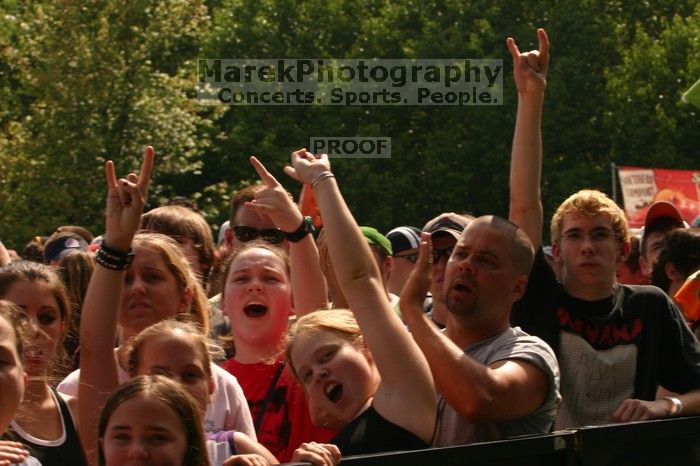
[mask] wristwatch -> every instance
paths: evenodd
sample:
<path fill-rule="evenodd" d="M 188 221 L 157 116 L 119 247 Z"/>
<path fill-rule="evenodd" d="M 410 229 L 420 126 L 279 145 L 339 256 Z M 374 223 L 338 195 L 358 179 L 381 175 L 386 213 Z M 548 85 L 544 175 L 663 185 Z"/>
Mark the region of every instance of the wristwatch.
<path fill-rule="evenodd" d="M 290 232 L 285 232 L 286 238 L 289 242 L 296 243 L 300 241 L 309 234 L 313 234 L 315 230 L 311 216 L 304 216 L 301 224 L 297 230 Z"/>

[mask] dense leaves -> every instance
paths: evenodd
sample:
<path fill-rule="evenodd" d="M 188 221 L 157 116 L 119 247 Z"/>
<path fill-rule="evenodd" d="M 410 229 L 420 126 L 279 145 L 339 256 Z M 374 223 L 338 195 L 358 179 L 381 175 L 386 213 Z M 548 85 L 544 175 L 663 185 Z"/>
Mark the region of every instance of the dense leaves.
<path fill-rule="evenodd" d="M 158 158 L 152 204 L 178 193 L 196 199 L 214 226 L 225 219 L 230 192 L 255 178 L 246 158 L 255 153 L 295 195 L 299 187 L 280 172 L 291 149 L 308 145 L 311 136 L 391 136 L 392 159 L 335 159 L 333 166 L 357 221 L 386 230 L 398 224 L 421 225 L 436 213 L 449 210 L 507 215 L 508 166 L 516 99 L 505 38 L 512 34 L 523 51 L 536 47 L 535 27 L 547 27 L 553 46 L 543 126 L 545 153 L 543 188 L 546 215 L 573 190 L 591 186 L 611 192 L 610 163 L 691 169 L 698 168 L 700 123 L 699 110 L 681 103 L 679 95 L 700 77 L 700 8 L 695 1 L 567 0 L 552 2 L 457 1 L 315 0 L 220 0 L 48 1 L 0 1 L 0 235 L 16 248 L 35 235 L 50 233 L 58 224 L 79 223 L 100 232 L 104 192 L 101 165 L 105 158 L 114 158 L 123 168 L 134 167 L 144 144 L 154 145 Z M 206 107 L 195 102 L 196 58 L 299 58 L 503 58 L 505 70 L 503 105 L 455 107 Z"/>

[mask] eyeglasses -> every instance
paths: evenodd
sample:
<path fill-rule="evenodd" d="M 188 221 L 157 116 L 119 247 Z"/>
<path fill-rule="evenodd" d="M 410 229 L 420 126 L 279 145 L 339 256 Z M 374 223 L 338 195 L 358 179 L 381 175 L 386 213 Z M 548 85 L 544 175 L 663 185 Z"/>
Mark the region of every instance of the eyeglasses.
<path fill-rule="evenodd" d="M 451 255 L 454 248 L 454 246 L 449 247 L 441 249 L 433 249 L 432 253 L 433 259 L 433 264 L 438 264 L 441 260 L 444 257 L 447 261 Z"/>
<path fill-rule="evenodd" d="M 242 242 L 248 242 L 257 238 L 260 237 L 266 242 L 273 244 L 281 244 L 286 238 L 285 233 L 281 230 L 276 228 L 259 230 L 252 227 L 244 226 L 233 226 L 232 228 L 237 239 Z"/>
<path fill-rule="evenodd" d="M 418 253 L 410 253 L 412 254 L 398 255 L 394 255 L 395 258 L 402 258 L 407 260 L 413 263 L 416 263 L 418 259 Z"/>
<path fill-rule="evenodd" d="M 585 232 L 578 229 L 571 230 L 564 233 L 561 236 L 564 242 L 571 244 L 580 244 L 587 236 L 591 242 L 596 244 L 603 243 L 613 238 L 614 234 L 612 230 L 604 228 L 599 229 L 595 229 L 589 232 Z"/>

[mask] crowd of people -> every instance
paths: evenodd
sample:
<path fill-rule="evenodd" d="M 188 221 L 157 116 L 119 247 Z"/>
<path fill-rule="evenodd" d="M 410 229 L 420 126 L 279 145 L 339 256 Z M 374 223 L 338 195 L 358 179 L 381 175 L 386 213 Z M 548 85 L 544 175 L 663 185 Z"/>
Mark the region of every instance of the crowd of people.
<path fill-rule="evenodd" d="M 549 40 L 544 30 L 538 29 L 539 49 L 522 54 L 511 37 L 506 42 L 513 59 L 518 106 L 511 157 L 509 217 L 442 212 L 422 227 L 398 226 L 384 234 L 369 226 L 359 226 L 345 202 L 327 156 L 302 149 L 293 152 L 285 175 L 312 188 L 324 226 L 318 231 L 281 184 L 255 156 L 250 161 L 261 182 L 240 190 L 232 198 L 230 215 L 215 244 L 210 226 L 192 202 L 180 197 L 144 213 L 156 156 L 153 147 L 146 147 L 140 172 L 118 177 L 112 161 L 105 163 L 106 197 L 105 231 L 97 238 L 80 226 L 61 226 L 48 238 L 35 237 L 19 255 L 0 249 L 0 465 L 121 465 L 137 459 L 149 464 L 214 465 L 268 465 L 299 460 L 323 466 L 337 465 L 343 456 L 467 444 L 578 427 L 700 414 L 700 345 L 694 333 L 700 321 L 700 229 L 687 226 L 675 206 L 662 202 L 650 207 L 641 236 L 632 235 L 623 211 L 600 190 L 579 190 L 561 203 L 550 221 L 551 245 L 542 245 L 544 220 L 540 191 L 543 147 L 540 129 L 549 61 Z"/>

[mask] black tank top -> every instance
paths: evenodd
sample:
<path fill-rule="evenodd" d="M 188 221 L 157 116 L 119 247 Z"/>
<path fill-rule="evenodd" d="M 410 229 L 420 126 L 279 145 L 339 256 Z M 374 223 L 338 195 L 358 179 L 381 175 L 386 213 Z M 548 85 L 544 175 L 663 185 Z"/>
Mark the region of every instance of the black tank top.
<path fill-rule="evenodd" d="M 61 439 L 52 441 L 48 441 L 36 438 L 31 436 L 25 432 L 13 421 L 11 425 L 11 436 L 13 440 L 18 441 L 26 445 L 32 456 L 39 460 L 42 466 L 87 466 L 76 430 L 68 406 L 61 396 L 52 388 L 52 394 L 58 405 L 63 427 L 63 434 Z"/>
<path fill-rule="evenodd" d="M 340 449 L 341 456 L 376 453 L 391 451 L 424 449 L 428 448 L 428 444 L 414 434 L 391 422 L 384 418 L 371 406 L 347 425 L 330 441 Z"/>

